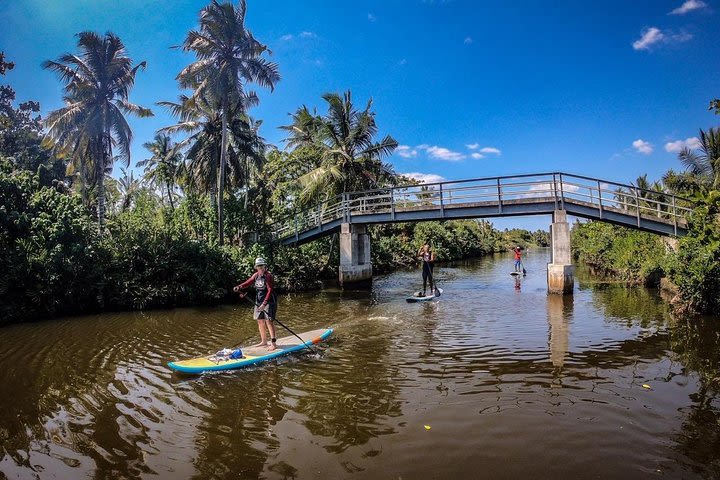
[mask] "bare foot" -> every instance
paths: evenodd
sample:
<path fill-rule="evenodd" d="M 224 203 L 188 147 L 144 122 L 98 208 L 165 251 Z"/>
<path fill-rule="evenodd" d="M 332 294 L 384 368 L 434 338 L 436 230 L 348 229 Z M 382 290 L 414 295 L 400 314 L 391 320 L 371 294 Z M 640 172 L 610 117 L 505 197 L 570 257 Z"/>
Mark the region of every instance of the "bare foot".
<path fill-rule="evenodd" d="M 267 342 L 260 342 L 260 343 L 253 345 L 249 348 L 255 348 L 264 347 L 268 345 Z"/>
<path fill-rule="evenodd" d="M 268 346 L 267 350 L 270 351 L 272 351 L 276 349 L 277 349 L 277 348 L 276 344 L 272 343 Z"/>

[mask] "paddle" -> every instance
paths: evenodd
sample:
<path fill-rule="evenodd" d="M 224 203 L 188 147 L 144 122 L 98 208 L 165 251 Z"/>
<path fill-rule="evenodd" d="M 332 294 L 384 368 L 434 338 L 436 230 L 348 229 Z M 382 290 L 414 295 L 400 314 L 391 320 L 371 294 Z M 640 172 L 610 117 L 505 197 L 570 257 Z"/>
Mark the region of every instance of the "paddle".
<path fill-rule="evenodd" d="M 316 351 L 298 335 L 288 327 L 281 322 L 276 318 L 271 319 L 276 322 L 284 328 L 293 335 L 299 339 L 304 346 L 310 350 L 313 354 L 317 354 L 317 351 Z M 261 306 L 251 300 L 244 294 L 241 298 L 245 299 L 256 307 Z"/>

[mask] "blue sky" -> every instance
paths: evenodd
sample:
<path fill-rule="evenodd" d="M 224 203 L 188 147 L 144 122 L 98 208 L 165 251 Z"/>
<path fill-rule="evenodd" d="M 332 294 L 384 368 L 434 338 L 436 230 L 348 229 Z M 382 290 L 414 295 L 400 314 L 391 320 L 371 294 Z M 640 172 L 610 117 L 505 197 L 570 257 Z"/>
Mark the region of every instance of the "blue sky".
<path fill-rule="evenodd" d="M 564 0 L 549 2 L 529 1 L 393 0 L 358 2 L 249 0 L 248 24 L 255 36 L 270 47 L 282 77 L 274 92 L 258 89 L 262 102 L 251 114 L 264 122 L 261 135 L 279 145 L 284 135 L 277 127 L 288 123 L 288 114 L 303 104 L 322 108 L 320 96 L 323 92 L 351 89 L 358 105 L 372 97 L 381 133 L 393 135 L 403 147 L 390 159 L 398 172 L 431 175 L 452 179 L 558 170 L 627 182 L 644 173 L 655 179 L 670 167 L 680 168 L 675 151 L 697 135 L 697 129 L 717 125 L 720 118 L 705 110 L 710 99 L 720 95 L 720 44 L 717 40 L 718 0 L 674 0 L 583 2 Z M 172 120 L 155 102 L 177 98 L 176 73 L 193 58 L 169 47 L 181 44 L 188 29 L 196 27 L 198 10 L 207 2 L 191 0 L 17 0 L 0 3 L 0 16 L 5 26 L 0 32 L 0 48 L 18 66 L 4 79 L 15 87 L 19 100 L 39 99 L 44 113 L 60 105 L 61 86 L 53 74 L 42 70 L 39 63 L 76 49 L 74 34 L 82 30 L 113 31 L 123 39 L 132 58 L 149 62 L 147 70 L 139 74 L 131 100 L 154 108 L 155 118 L 131 120 L 135 135 L 133 163 L 146 157 L 141 145 Z M 524 226 L 545 225 L 545 221 Z"/>

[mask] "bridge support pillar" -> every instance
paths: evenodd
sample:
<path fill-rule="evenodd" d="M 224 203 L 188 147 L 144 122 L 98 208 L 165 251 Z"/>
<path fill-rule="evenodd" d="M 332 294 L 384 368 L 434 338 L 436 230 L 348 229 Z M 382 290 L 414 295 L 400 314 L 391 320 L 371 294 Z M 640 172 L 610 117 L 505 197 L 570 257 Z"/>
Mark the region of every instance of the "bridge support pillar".
<path fill-rule="evenodd" d="M 371 247 L 370 242 L 370 235 L 368 234 L 365 226 L 347 223 L 341 224 L 340 241 L 340 254 L 339 283 L 341 287 L 360 287 L 369 285 L 372 280 Z"/>
<path fill-rule="evenodd" d="M 574 287 L 574 267 L 572 263 L 570 248 L 570 230 L 565 210 L 555 210 L 553 213 L 553 221 L 550 227 L 550 237 L 552 254 L 551 261 L 547 266 L 547 274 L 548 292 L 552 294 L 572 294 Z"/>

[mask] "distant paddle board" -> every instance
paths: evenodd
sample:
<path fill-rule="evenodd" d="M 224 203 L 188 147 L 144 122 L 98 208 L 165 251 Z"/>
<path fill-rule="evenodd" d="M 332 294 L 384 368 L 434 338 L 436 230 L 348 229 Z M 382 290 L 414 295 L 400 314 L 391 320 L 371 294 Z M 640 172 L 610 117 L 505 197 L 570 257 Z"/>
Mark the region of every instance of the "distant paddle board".
<path fill-rule="evenodd" d="M 217 359 L 213 355 L 172 362 L 167 365 L 173 370 L 183 373 L 192 374 L 198 374 L 208 371 L 216 371 L 242 368 L 262 363 L 281 356 L 308 349 L 294 335 L 277 339 L 277 349 L 268 352 L 267 347 L 241 347 L 243 357 L 236 359 Z M 318 329 L 298 334 L 306 344 L 311 345 L 319 343 L 325 340 L 333 333 L 333 329 Z"/>
<path fill-rule="evenodd" d="M 421 296 L 410 296 L 406 298 L 406 301 L 410 303 L 419 302 L 429 301 L 438 297 L 443 293 L 443 289 L 437 288 L 433 295 Z"/>
<path fill-rule="evenodd" d="M 520 272 L 511 272 L 510 275 L 517 276 L 521 274 Z"/>

